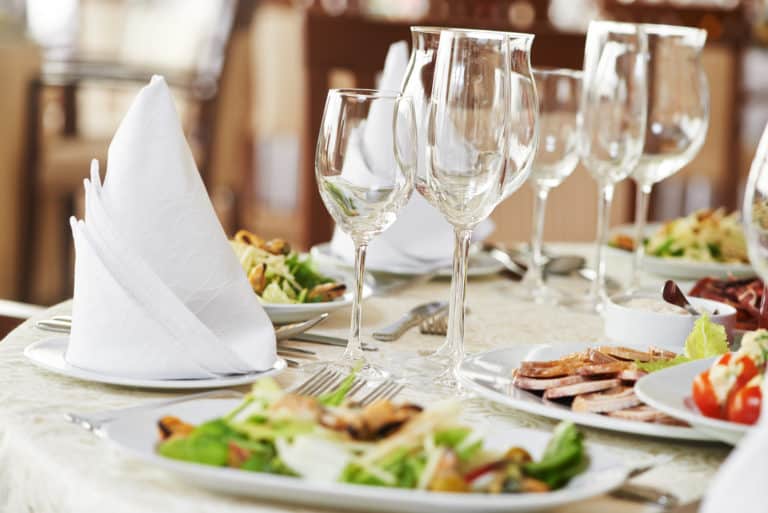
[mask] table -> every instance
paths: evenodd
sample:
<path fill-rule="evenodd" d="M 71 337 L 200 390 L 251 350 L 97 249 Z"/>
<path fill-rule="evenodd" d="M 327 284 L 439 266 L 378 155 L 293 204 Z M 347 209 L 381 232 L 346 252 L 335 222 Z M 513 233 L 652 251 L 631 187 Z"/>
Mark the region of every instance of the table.
<path fill-rule="evenodd" d="M 147 400 L 163 398 L 169 394 L 87 383 L 62 377 L 33 367 L 22 355 L 25 345 L 51 335 L 33 328 L 34 317 L 15 330 L 0 345 L 0 511 L 7 513 L 101 512 L 120 513 L 172 513 L 309 512 L 315 509 L 284 504 L 258 502 L 209 493 L 189 487 L 164 472 L 121 455 L 106 441 L 64 421 L 64 411 L 83 412 L 130 406 Z M 600 341 L 603 324 L 598 316 L 583 314 L 525 303 L 510 297 L 518 284 L 496 277 L 469 281 L 468 297 L 471 313 L 467 319 L 467 349 L 473 352 L 507 344 L 582 340 Z M 617 434 L 585 428 L 588 441 L 607 446 L 632 465 L 641 465 L 660 455 L 671 458 L 634 481 L 639 484 L 647 484 L 675 492 L 684 502 L 699 498 L 728 452 L 726 445 L 668 441 Z M 375 297 L 366 301 L 364 311 L 365 334 L 401 315 L 406 309 L 426 300 L 448 297 L 448 281 L 437 281 L 407 289 L 390 297 Z M 511 425 L 551 430 L 554 421 L 495 405 L 479 398 L 465 401 L 467 421 L 474 424 L 491 421 Z M 652 513 L 658 508 L 602 497 L 555 510 L 559 513 Z M 385 347 L 384 351 L 436 347 L 442 340 L 411 330 L 402 339 Z M 319 332 L 342 335 L 347 331 L 348 309 L 332 314 Z M 608 262 L 609 273 L 621 279 L 627 276 L 626 260 L 613 257 Z M 588 245 L 556 245 L 555 251 L 586 254 Z M 422 391 L 407 389 L 402 397 L 421 402 L 431 398 Z M 63 303 L 37 316 L 43 318 L 69 311 L 69 303 Z M 290 370 L 277 379 L 285 386 L 293 382 L 299 374 Z M 311 349 L 328 356 L 339 349 L 312 345 Z M 578 280 L 560 282 L 564 287 L 579 287 Z"/>

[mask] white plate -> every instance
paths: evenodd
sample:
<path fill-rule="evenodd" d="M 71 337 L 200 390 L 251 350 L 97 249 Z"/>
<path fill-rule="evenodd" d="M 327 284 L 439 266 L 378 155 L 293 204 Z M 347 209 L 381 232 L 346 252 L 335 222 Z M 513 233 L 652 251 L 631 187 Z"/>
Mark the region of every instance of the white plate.
<path fill-rule="evenodd" d="M 550 360 L 595 346 L 594 343 L 576 342 L 578 343 L 538 344 L 517 345 L 508 348 L 492 350 L 467 357 L 460 366 L 459 373 L 462 382 L 472 391 L 485 398 L 500 404 L 531 413 L 557 419 L 571 421 L 577 424 L 620 432 L 664 438 L 703 441 L 708 441 L 713 439 L 691 428 L 618 419 L 599 414 L 574 412 L 568 407 L 543 401 L 538 395 L 518 388 L 512 385 L 512 370 L 518 368 L 524 360 Z"/>
<path fill-rule="evenodd" d="M 503 265 L 484 251 L 478 251 L 470 254 L 469 263 L 467 273 L 468 277 L 477 277 L 493 275 L 503 270 Z M 320 262 L 345 268 L 352 268 L 351 264 L 332 252 L 329 241 L 313 246 L 310 251 L 311 256 Z M 406 275 L 414 275 L 427 274 L 434 271 L 434 266 L 426 263 L 422 267 L 404 266 L 389 266 L 377 267 L 366 264 L 366 271 Z M 451 265 L 448 265 L 438 271 L 437 276 L 442 277 L 450 277 L 452 273 Z"/>
<path fill-rule="evenodd" d="M 639 398 L 648 404 L 668 414 L 685 421 L 701 432 L 727 443 L 736 445 L 749 430 L 750 426 L 727 421 L 710 418 L 701 414 L 691 402 L 692 388 L 693 381 L 697 375 L 710 367 L 716 358 L 712 358 L 690 362 L 652 373 L 638 381 L 635 387 L 635 391 Z"/>
<path fill-rule="evenodd" d="M 662 277 L 686 280 L 696 280 L 707 277 L 726 278 L 730 276 L 741 277 L 755 276 L 755 272 L 750 264 L 738 263 L 731 264 L 710 262 L 700 262 L 677 258 L 666 258 L 644 255 L 642 267 L 645 271 Z M 611 230 L 611 236 L 620 233 L 634 236 L 634 225 L 622 225 Z M 630 260 L 634 257 L 632 252 L 613 247 L 607 246 L 611 254 Z M 646 228 L 646 233 L 650 235 L 660 228 L 661 223 L 652 223 Z"/>
<path fill-rule="evenodd" d="M 353 301 L 354 280 L 348 274 L 344 275 L 325 269 L 320 269 L 320 272 L 338 281 L 343 282 L 347 285 L 347 292 L 342 296 L 332 301 L 316 303 L 280 304 L 261 303 L 265 311 L 272 322 L 276 324 L 281 324 L 299 322 L 315 317 L 324 313 L 331 312 L 351 305 Z M 372 295 L 372 290 L 368 286 L 364 284 L 362 298 L 367 298 Z"/>
<path fill-rule="evenodd" d="M 266 371 L 210 379 L 166 380 L 141 379 L 109 375 L 72 366 L 65 359 L 65 354 L 68 341 L 68 336 L 45 339 L 31 344 L 25 348 L 24 355 L 35 365 L 52 372 L 73 378 L 89 381 L 129 387 L 153 389 L 200 389 L 221 388 L 246 384 L 254 382 L 263 377 L 278 374 L 286 368 L 286 362 L 282 359 L 278 359 L 272 368 Z"/>
<path fill-rule="evenodd" d="M 196 424 L 225 414 L 233 409 L 240 401 L 221 399 L 199 399 L 191 401 L 130 414 L 106 425 L 102 433 L 112 442 L 131 455 L 164 468 L 191 486 L 242 496 L 330 508 L 333 512 L 341 509 L 403 513 L 490 512 L 524 512 L 550 508 L 603 494 L 621 485 L 627 476 L 627 469 L 606 449 L 589 445 L 590 463 L 588 470 L 571 481 L 568 486 L 555 492 L 536 494 L 483 495 L 429 492 L 335 483 L 314 482 L 297 478 L 258 473 L 228 468 L 214 467 L 168 459 L 155 454 L 157 441 L 156 422 L 162 415 L 172 415 Z M 498 449 L 514 445 L 526 448 L 534 455 L 541 454 L 551 434 L 526 429 L 507 428 L 489 430 L 486 444 Z"/>

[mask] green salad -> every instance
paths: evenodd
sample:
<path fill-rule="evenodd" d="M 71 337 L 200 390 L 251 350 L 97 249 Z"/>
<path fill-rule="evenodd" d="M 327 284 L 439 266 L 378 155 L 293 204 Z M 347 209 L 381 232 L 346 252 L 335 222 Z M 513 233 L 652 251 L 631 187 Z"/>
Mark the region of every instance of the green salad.
<path fill-rule="evenodd" d="M 359 407 L 344 399 L 354 379 L 351 375 L 336 391 L 318 398 L 297 395 L 284 391 L 270 377 L 257 382 L 241 404 L 225 416 L 194 426 L 174 417 L 164 417 L 158 422 L 160 439 L 157 449 L 161 456 L 201 464 L 296 477 L 320 481 L 449 492 L 486 493 L 511 493 L 544 492 L 560 488 L 589 465 L 580 430 L 568 422 L 557 426 L 542 456 L 537 461 L 522 447 L 512 447 L 504 451 L 487 450 L 482 433 L 459 422 L 460 404 L 454 400 L 435 403 L 425 409 L 409 403 L 397 404 L 387 400 L 381 400 L 365 407 Z"/>
<path fill-rule="evenodd" d="M 281 304 L 308 303 L 330 301 L 343 295 L 346 290 L 346 286 L 318 272 L 310 258 L 292 250 L 288 244 L 281 239 L 265 240 L 245 230 L 240 230 L 230 242 L 254 291 L 264 303 Z"/>

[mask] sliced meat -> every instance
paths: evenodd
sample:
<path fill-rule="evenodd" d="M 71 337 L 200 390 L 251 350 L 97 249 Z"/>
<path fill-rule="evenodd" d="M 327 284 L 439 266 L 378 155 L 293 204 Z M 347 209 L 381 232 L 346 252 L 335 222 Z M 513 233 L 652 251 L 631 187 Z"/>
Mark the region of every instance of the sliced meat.
<path fill-rule="evenodd" d="M 641 405 L 620 410 L 607 412 L 606 414 L 611 417 L 644 422 L 656 422 L 666 415 L 656 409 L 646 405 Z"/>
<path fill-rule="evenodd" d="M 513 377 L 513 384 L 519 388 L 527 390 L 533 390 L 537 391 L 546 390 L 551 388 L 558 387 L 580 383 L 587 381 L 587 379 L 578 375 L 565 376 L 557 378 L 539 379 L 522 376 L 516 373 Z"/>
<path fill-rule="evenodd" d="M 617 378 L 623 381 L 628 382 L 635 382 L 647 374 L 647 372 L 631 367 L 624 370 L 617 375 Z"/>
<path fill-rule="evenodd" d="M 621 360 L 636 361 L 646 362 L 652 359 L 650 352 L 645 352 L 630 348 L 619 346 L 603 346 L 598 348 L 599 351 L 603 353 Z"/>
<path fill-rule="evenodd" d="M 653 360 L 662 360 L 675 358 L 677 355 L 676 353 L 665 349 L 654 346 L 650 346 L 649 351 L 651 355 Z"/>
<path fill-rule="evenodd" d="M 673 426 L 690 427 L 690 425 L 686 422 L 666 414 L 661 413 L 661 416 L 654 421 L 655 423 Z"/>
<path fill-rule="evenodd" d="M 621 372 L 630 368 L 631 364 L 630 362 L 622 361 L 615 361 L 608 363 L 585 365 L 578 369 L 578 374 L 584 376 L 597 376 L 616 375 Z"/>
<path fill-rule="evenodd" d="M 518 375 L 535 378 L 553 378 L 575 374 L 578 367 L 571 362 L 566 363 L 555 361 L 551 362 L 523 362 L 517 372 Z"/>
<path fill-rule="evenodd" d="M 591 363 L 598 364 L 611 363 L 617 361 L 617 359 L 607 354 L 600 352 L 598 349 L 590 348 L 587 353 L 587 358 Z"/>
<path fill-rule="evenodd" d="M 592 393 L 580 395 L 574 398 L 572 405 L 573 410 L 579 412 L 584 412 L 603 413 L 621 410 L 643 404 L 635 395 L 632 387 L 621 386 L 617 386 L 608 390 Z"/>
<path fill-rule="evenodd" d="M 553 399 L 577 396 L 581 394 L 588 394 L 599 391 L 611 389 L 620 385 L 619 379 L 608 379 L 606 380 L 591 380 L 580 383 L 551 388 L 545 391 L 544 396 L 545 399 Z"/>

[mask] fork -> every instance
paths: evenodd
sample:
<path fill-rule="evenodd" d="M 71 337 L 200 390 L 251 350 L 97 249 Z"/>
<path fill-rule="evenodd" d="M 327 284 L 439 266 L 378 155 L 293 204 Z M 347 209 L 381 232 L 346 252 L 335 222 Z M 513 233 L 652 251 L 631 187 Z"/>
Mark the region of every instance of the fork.
<path fill-rule="evenodd" d="M 292 389 L 292 393 L 316 397 L 322 394 L 337 390 L 341 383 L 349 376 L 344 376 L 341 372 L 325 369 L 312 376 L 303 383 Z M 403 390 L 404 386 L 391 380 L 387 380 L 382 382 L 362 398 L 352 403 L 362 408 L 378 400 L 392 399 L 396 396 Z M 360 378 L 355 378 L 346 396 L 351 398 L 367 385 L 367 381 Z"/>

